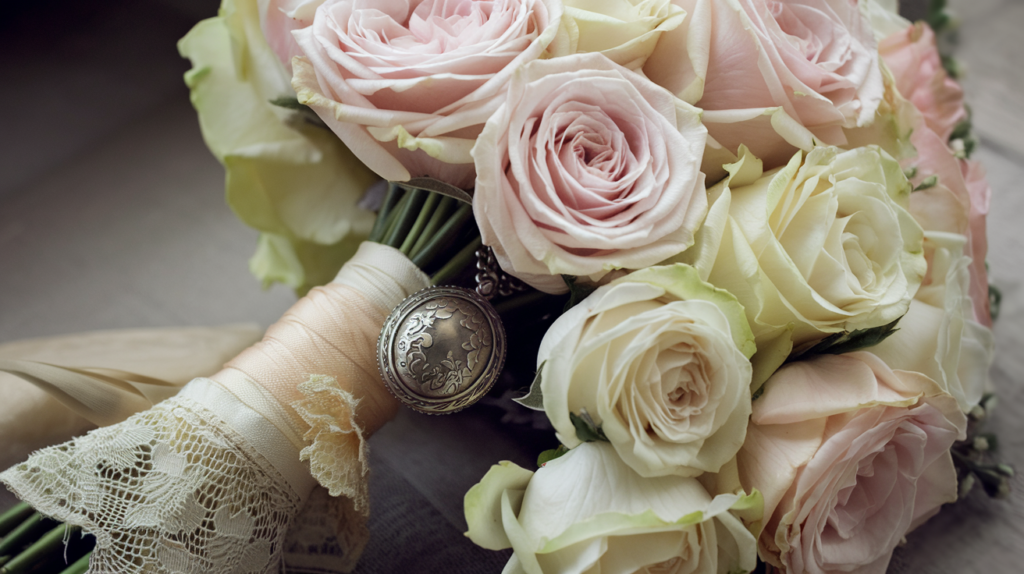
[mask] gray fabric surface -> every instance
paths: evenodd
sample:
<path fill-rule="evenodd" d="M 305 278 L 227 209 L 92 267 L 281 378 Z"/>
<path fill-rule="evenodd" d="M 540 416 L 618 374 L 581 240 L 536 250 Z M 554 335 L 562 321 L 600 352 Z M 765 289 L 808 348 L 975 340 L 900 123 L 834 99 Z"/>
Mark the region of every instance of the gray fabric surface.
<path fill-rule="evenodd" d="M 217 324 L 242 321 L 273 322 L 295 299 L 285 287 L 264 292 L 248 273 L 246 262 L 255 247 L 256 234 L 237 221 L 223 202 L 223 171 L 203 145 L 180 75 L 187 66 L 177 58 L 173 44 L 194 19 L 175 9 L 173 1 L 132 3 L 113 0 L 96 16 L 69 15 L 65 21 L 17 23 L 17 16 L 0 25 L 0 168 L 0 341 L 108 328 Z M 494 462 L 505 458 L 529 466 L 533 454 L 518 444 L 512 430 L 498 423 L 496 409 L 478 408 L 452 417 L 430 418 L 406 412 L 371 439 L 373 535 L 359 572 L 499 572 L 508 554 L 480 550 L 463 537 L 462 496 Z M 986 165 L 995 192 L 989 230 L 992 279 L 1005 292 L 1003 315 L 996 328 L 999 351 L 992 375 L 1002 402 L 991 427 L 1000 434 L 1004 459 L 1024 469 L 1024 280 L 1024 236 L 1019 232 L 1024 200 L 1019 191 L 1024 174 L 1024 69 L 1020 64 L 1024 3 L 1020 0 L 954 0 L 963 20 L 959 55 L 971 73 L 966 82 L 983 144 L 977 155 Z M 894 559 L 893 572 L 1010 574 L 1024 570 L 1024 485 L 1016 479 L 1010 501 L 992 501 L 977 493 L 943 512 L 912 535 Z M 0 508 L 12 502 L 5 492 Z"/>

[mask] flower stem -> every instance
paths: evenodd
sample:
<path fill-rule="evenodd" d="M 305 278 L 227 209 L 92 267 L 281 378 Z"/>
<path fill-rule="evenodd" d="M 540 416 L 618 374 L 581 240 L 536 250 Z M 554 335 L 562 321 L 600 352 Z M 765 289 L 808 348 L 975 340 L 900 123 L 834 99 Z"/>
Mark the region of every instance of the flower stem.
<path fill-rule="evenodd" d="M 426 190 L 416 189 L 408 193 L 408 200 L 403 207 L 395 224 L 386 239 L 386 244 L 397 249 L 412 227 L 427 194 Z"/>
<path fill-rule="evenodd" d="M 69 527 L 65 524 L 61 524 L 46 533 L 24 551 L 16 556 L 0 569 L 0 574 L 23 574 L 36 565 L 52 558 L 63 544 L 67 533 L 78 529 L 74 527 Z"/>
<path fill-rule="evenodd" d="M 381 236 L 379 242 L 386 245 L 386 238 L 389 237 L 394 228 L 397 224 L 400 214 L 409 200 L 411 194 L 406 193 L 399 187 L 403 194 L 401 198 L 395 206 L 389 213 L 387 217 L 387 221 L 385 225 L 385 230 Z"/>
<path fill-rule="evenodd" d="M 479 236 L 461 250 L 431 278 L 432 285 L 438 285 L 450 279 L 457 274 L 468 265 L 474 261 L 476 250 L 481 246 L 481 239 Z"/>
<path fill-rule="evenodd" d="M 32 515 L 34 511 L 27 503 L 21 502 L 9 509 L 0 516 L 0 538 L 6 535 Z"/>
<path fill-rule="evenodd" d="M 441 195 L 434 193 L 430 193 L 427 198 L 425 203 L 414 223 L 412 228 L 406 237 L 400 248 L 403 254 L 408 256 L 412 247 L 417 241 L 427 223 L 428 218 L 432 215 L 437 205 L 440 201 Z"/>
<path fill-rule="evenodd" d="M 444 224 L 436 235 L 430 239 L 419 254 L 413 257 L 413 263 L 422 269 L 429 263 L 452 241 L 457 237 L 458 233 L 463 230 L 463 226 L 472 216 L 472 207 L 467 204 L 462 204 L 452 217 Z"/>
<path fill-rule="evenodd" d="M 370 241 L 379 242 L 385 231 L 387 224 L 389 215 L 404 194 L 397 184 L 393 182 L 388 182 L 388 187 L 383 204 L 377 215 L 373 228 L 369 236 Z"/>
<path fill-rule="evenodd" d="M 56 523 L 38 513 L 33 513 L 18 526 L 0 541 L 0 556 L 7 556 L 15 554 L 19 551 L 33 542 L 40 534 L 53 527 Z"/>
<path fill-rule="evenodd" d="M 89 560 L 91 556 L 91 551 L 80 558 L 65 569 L 59 574 L 83 574 L 88 570 L 89 564 Z"/>
<path fill-rule="evenodd" d="M 494 306 L 496 312 L 500 315 L 504 315 L 511 312 L 533 304 L 551 296 L 549 294 L 539 291 L 533 291 L 506 299 Z"/>
<path fill-rule="evenodd" d="M 441 199 L 437 208 L 431 217 L 425 228 L 417 239 L 408 255 L 411 259 L 416 257 L 422 250 L 428 241 L 437 231 L 443 223 L 444 219 L 451 213 L 452 208 L 456 202 L 454 198 L 446 196 Z"/>

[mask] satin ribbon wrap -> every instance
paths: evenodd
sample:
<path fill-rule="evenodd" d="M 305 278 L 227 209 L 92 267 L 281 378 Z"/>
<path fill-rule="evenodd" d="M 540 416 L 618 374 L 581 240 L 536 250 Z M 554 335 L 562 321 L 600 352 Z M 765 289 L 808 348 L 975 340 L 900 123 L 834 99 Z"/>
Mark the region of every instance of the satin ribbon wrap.
<path fill-rule="evenodd" d="M 281 563 L 308 561 L 307 542 L 323 534 L 310 527 L 309 513 L 330 514 L 343 558 L 334 562 L 340 572 L 352 569 L 367 538 L 366 437 L 395 415 L 399 406 L 380 381 L 376 365 L 376 339 L 389 312 L 409 295 L 430 285 L 429 278 L 396 249 L 367 241 L 328 286 L 314 289 L 268 330 L 263 340 L 241 353 L 210 379 L 195 379 L 176 396 L 120 423 L 34 454 L 28 460 L 0 474 L 0 478 L 14 493 L 44 514 L 80 527 L 98 537 L 90 572 L 193 572 L 207 574 L 280 571 Z M 304 540 L 291 530 L 302 530 L 310 539 Z M 326 502 L 318 483 L 332 495 Z"/>

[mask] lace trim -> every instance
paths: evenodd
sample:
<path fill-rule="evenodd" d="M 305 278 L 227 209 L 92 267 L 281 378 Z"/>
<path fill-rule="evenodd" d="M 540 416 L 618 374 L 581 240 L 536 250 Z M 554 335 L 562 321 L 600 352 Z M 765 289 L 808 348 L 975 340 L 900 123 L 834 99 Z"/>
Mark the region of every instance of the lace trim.
<path fill-rule="evenodd" d="M 97 542 L 91 561 L 91 573 L 268 573 L 280 571 L 285 537 L 303 501 L 280 473 L 241 436 L 216 415 L 195 401 L 177 396 L 113 426 L 102 428 L 63 444 L 36 452 L 27 461 L 1 473 L 0 478 L 14 493 L 44 514 L 80 527 L 96 536 Z"/>
<path fill-rule="evenodd" d="M 368 516 L 368 489 L 366 477 L 368 470 L 368 450 L 362 431 L 354 421 L 354 413 L 358 402 L 351 393 L 341 388 L 333 377 L 313 374 L 308 381 L 299 385 L 298 389 L 306 398 L 291 404 L 299 415 L 312 428 L 303 436 L 308 445 L 300 451 L 300 461 L 309 461 L 311 473 L 318 482 L 327 489 L 332 497 L 343 496 L 352 500 L 355 509 Z"/>

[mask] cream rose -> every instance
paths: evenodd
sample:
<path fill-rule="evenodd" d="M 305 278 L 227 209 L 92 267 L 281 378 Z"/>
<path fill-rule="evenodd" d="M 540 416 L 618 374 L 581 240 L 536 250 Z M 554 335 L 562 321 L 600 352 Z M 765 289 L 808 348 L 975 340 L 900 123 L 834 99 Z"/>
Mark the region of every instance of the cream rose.
<path fill-rule="evenodd" d="M 973 319 L 973 302 L 970 293 L 971 276 L 970 271 L 971 258 L 963 254 L 968 240 L 962 235 L 939 232 L 926 232 L 924 246 L 929 268 L 921 287 L 899 325 L 898 331 L 870 350 L 892 368 L 922 373 L 938 383 L 941 388 L 955 398 L 962 411 L 966 413 L 979 403 L 988 383 L 988 370 L 994 357 L 994 337 L 990 330 Z"/>
<path fill-rule="evenodd" d="M 957 500 L 957 478 L 949 450 L 955 440 L 964 436 L 967 421 L 954 400 L 923 374 L 892 370 L 871 353 L 858 352 L 841 355 L 827 355 L 786 365 L 767 382 L 765 394 L 756 401 L 746 443 L 737 458 L 743 488 L 756 488 L 764 495 L 764 526 L 758 541 L 761 558 L 789 574 L 839 572 L 884 574 L 895 547 L 906 533 L 936 513 L 942 504 Z"/>
<path fill-rule="evenodd" d="M 559 51 L 553 55 L 558 56 L 588 52 L 599 52 L 618 64 L 634 70 L 641 68 L 654 50 L 663 34 L 678 27 L 686 19 L 686 12 L 668 0 L 613 0 L 609 2 L 595 2 L 591 0 L 564 0 L 565 9 L 562 21 L 567 41 L 559 43 Z"/>
<path fill-rule="evenodd" d="M 842 129 L 871 124 L 884 90 L 876 43 L 872 30 L 855 2 L 844 0 L 673 0 L 691 15 L 681 27 L 666 33 L 643 69 L 649 78 L 705 110 L 704 121 L 711 137 L 734 153 L 743 143 L 771 168 L 783 164 L 798 147 L 803 148 L 809 131 L 817 141 L 839 146 L 847 143 Z"/>
<path fill-rule="evenodd" d="M 699 280 L 695 269 L 680 265 L 640 270 L 601 288 L 559 318 L 544 335 L 538 357 L 544 408 L 562 443 L 573 449 L 580 444 L 570 415 L 587 412 L 602 429 L 625 463 L 643 476 L 696 476 L 704 472 L 716 472 L 735 455 L 743 442 L 750 410 L 751 367 L 748 358 L 754 351 L 752 337 L 736 298 Z"/>
<path fill-rule="evenodd" d="M 724 572 L 750 572 L 756 565 L 755 539 L 732 511 L 749 519 L 760 520 L 760 497 L 728 494 L 711 497 L 696 479 L 677 477 L 642 478 L 626 466 L 607 444 L 585 443 L 533 473 L 506 461 L 493 467 L 466 495 L 464 503 L 469 537 L 483 548 L 498 550 L 511 547 L 514 553 L 503 572 L 507 574 L 578 574 L 604 572 L 678 574 L 716 574 Z"/>
<path fill-rule="evenodd" d="M 700 167 L 706 136 L 698 111 L 642 77 L 596 53 L 532 62 L 517 73 L 510 84 L 507 102 L 489 119 L 472 152 L 477 171 L 474 211 L 484 244 L 490 245 L 503 269 L 542 290 L 555 293 L 567 290 L 559 274 L 580 276 L 595 282 L 614 269 L 636 269 L 650 266 L 687 248 L 706 213 L 707 201 Z"/>
<path fill-rule="evenodd" d="M 901 317 L 907 310 L 927 268 L 922 248 L 923 232 L 907 210 L 911 187 L 897 162 L 878 148 L 868 147 L 845 151 L 822 146 L 805 155 L 798 152 L 787 166 L 762 174 L 760 162 L 744 150 L 742 161 L 726 166 L 731 175 L 708 192 L 713 204 L 695 246 L 678 258 L 697 267 L 703 279 L 734 294 L 744 307 L 759 348 L 755 361 L 755 387 L 786 358 L 792 348 L 819 340 L 830 333 L 871 328 L 887 324 Z"/>
<path fill-rule="evenodd" d="M 500 103 L 511 75 L 522 65 L 541 56 L 558 31 L 562 4 L 554 0 L 496 0 L 489 2 L 430 0 L 327 0 L 317 7 L 311 25 L 292 32 L 304 56 L 293 60 L 293 84 L 301 103 L 309 105 L 364 163 L 385 179 L 401 182 L 420 175 L 434 177 L 463 188 L 473 187 L 473 161 L 469 153 L 483 124 Z"/>

